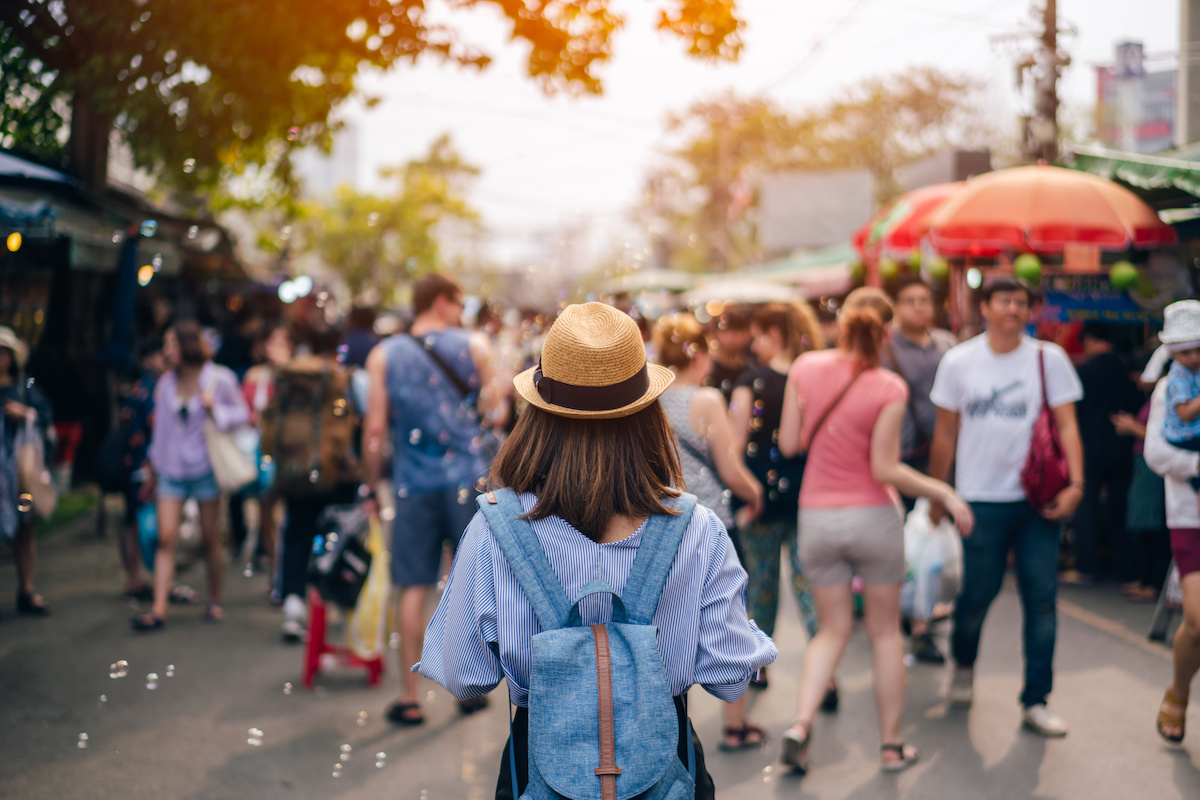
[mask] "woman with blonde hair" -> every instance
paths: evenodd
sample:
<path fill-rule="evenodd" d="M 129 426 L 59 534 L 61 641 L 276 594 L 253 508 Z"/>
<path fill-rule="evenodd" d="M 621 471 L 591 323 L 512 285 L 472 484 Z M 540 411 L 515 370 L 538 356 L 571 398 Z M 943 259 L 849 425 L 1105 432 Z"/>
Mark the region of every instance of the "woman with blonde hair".
<path fill-rule="evenodd" d="M 853 621 L 851 580 L 856 574 L 862 578 L 866 630 L 872 646 L 874 684 L 881 739 L 881 769 L 894 773 L 915 764 L 919 752 L 899 737 L 905 687 L 904 642 L 900 629 L 900 588 L 905 575 L 902 519 L 895 490 L 943 502 L 965 536 L 974 524 L 970 509 L 947 484 L 922 475 L 900 461 L 900 424 L 906 409 L 907 389 L 901 378 L 879 366 L 892 310 L 890 302 L 881 291 L 867 288 L 850 294 L 839 318 L 839 344 L 836 349 L 803 354 L 792 367 L 786 385 L 778 447 L 785 458 L 807 451 L 806 475 L 799 496 L 798 557 L 812 588 L 820 628 L 805 650 L 794 721 L 783 737 L 782 762 L 801 773 L 806 771 L 815 715 L 848 641 Z"/>

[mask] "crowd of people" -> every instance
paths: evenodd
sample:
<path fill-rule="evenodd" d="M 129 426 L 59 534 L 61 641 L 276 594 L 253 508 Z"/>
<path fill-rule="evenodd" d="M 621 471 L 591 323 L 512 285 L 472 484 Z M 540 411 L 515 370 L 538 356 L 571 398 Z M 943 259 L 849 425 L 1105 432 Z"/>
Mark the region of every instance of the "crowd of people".
<path fill-rule="evenodd" d="M 504 677 L 515 705 L 530 706 L 530 636 L 546 626 L 485 510 L 494 503 L 536 536 L 564 590 L 576 594 L 598 575 L 620 593 L 644 532 L 671 515 L 682 490 L 697 498 L 678 555 L 655 616 L 667 684 L 676 698 L 697 682 L 725 701 L 720 749 L 759 748 L 771 735 L 746 717 L 745 690 L 766 687 L 781 594 L 794 594 L 808 636 L 793 722 L 781 735 L 783 763 L 804 773 L 819 713 L 838 711 L 837 669 L 859 614 L 871 645 L 882 770 L 900 772 L 920 757 L 900 735 L 907 655 L 920 664 L 945 664 L 935 623 L 950 617 L 948 702 L 968 708 L 983 624 L 1012 560 L 1023 613 L 1023 725 L 1044 737 L 1066 736 L 1068 723 L 1051 710 L 1059 582 L 1089 585 L 1111 574 L 1134 603 L 1158 598 L 1173 554 L 1185 596 L 1173 678 L 1159 711 L 1158 730 L 1169 741 L 1182 741 L 1190 686 L 1200 659 L 1200 301 L 1168 307 L 1161 352 L 1136 360 L 1112 327 L 1087 323 L 1069 348 L 1028 336 L 1039 297 L 1015 276 L 995 276 L 978 291 L 984 333 L 961 343 L 936 326 L 935 292 L 915 277 L 888 288 L 857 288 L 824 320 L 804 301 L 722 306 L 715 315 L 676 311 L 650 322 L 598 303 L 567 307 L 546 333 L 528 320 L 506 325 L 483 313 L 475 330 L 465 326 L 463 292 L 451 278 L 430 274 L 414 284 L 412 325 L 381 339 L 367 309 L 354 312 L 347 330 L 254 322 L 219 341 L 194 321 L 178 320 L 141 353 L 142 374 L 126 396 L 119 427 L 125 508 L 119 540 L 126 596 L 147 604 L 130 622 L 139 634 L 167 629 L 171 605 L 199 599 L 175 578 L 181 524 L 194 507 L 207 571 L 202 614 L 213 623 L 223 621 L 222 582 L 230 551 L 267 570 L 285 641 L 305 640 L 309 559 L 323 509 L 354 504 L 388 521 L 401 687 L 385 716 L 399 726 L 422 724 L 418 675 L 433 678 L 453 692 L 464 715 L 487 706 L 487 693 Z M 46 615 L 50 605 L 33 590 L 35 512 L 16 472 L 22 437 L 47 432 L 53 411 L 22 370 L 27 348 L 0 327 L 0 534 L 15 540 L 19 612 Z M 912 602 L 916 566 L 906 560 L 906 513 L 953 525 L 961 537 L 961 590 Z M 1063 475 L 1049 496 L 1032 503 L 1026 462 L 1041 425 L 1052 433 Z M 217 438 L 246 439 L 255 477 L 231 487 Z M 586 625 L 611 620 L 614 602 L 591 597 L 578 611 Z M 425 609 L 453 551 L 462 550 L 431 622 Z M 531 776 L 504 767 L 497 796 L 516 796 Z M 519 716 L 507 754 L 528 755 L 528 717 Z M 676 704 L 681 731 L 686 731 L 686 704 Z"/>

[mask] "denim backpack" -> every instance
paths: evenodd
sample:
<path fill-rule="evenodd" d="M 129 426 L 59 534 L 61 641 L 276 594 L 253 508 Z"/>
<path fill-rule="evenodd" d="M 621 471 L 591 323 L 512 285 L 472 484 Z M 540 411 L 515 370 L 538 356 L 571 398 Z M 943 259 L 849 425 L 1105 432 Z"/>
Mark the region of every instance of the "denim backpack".
<path fill-rule="evenodd" d="M 529 522 L 520 518 L 524 511 L 516 493 L 505 488 L 478 497 L 478 505 L 537 618 L 541 632 L 533 636 L 529 699 L 528 785 L 520 800 L 693 800 L 695 760 L 689 726 L 687 769 L 678 758 L 679 721 L 657 644 L 657 628 L 651 624 L 662 590 L 697 501 L 690 493 L 665 503 L 681 513 L 650 517 L 621 596 L 599 579 L 585 585 L 573 602 L 568 598 Z M 603 592 L 614 596 L 611 622 L 583 627 L 578 605 L 585 596 Z M 513 792 L 517 791 L 516 763 L 510 747 Z"/>

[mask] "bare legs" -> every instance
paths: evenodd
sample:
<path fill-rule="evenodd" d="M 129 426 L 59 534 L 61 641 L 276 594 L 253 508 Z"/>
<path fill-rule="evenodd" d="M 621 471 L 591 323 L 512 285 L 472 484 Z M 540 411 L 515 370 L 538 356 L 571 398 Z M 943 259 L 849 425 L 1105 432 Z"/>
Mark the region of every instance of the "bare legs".
<path fill-rule="evenodd" d="M 399 656 L 401 669 L 401 691 L 397 701 L 401 704 L 417 704 L 418 680 L 419 676 L 411 671 L 413 666 L 421 657 L 425 628 L 424 610 L 431 586 L 401 586 L 397 603 L 398 626 L 401 639 L 401 644 Z"/>
<path fill-rule="evenodd" d="M 160 496 L 157 500 L 158 541 L 155 559 L 153 613 L 165 621 L 171 590 L 174 584 L 175 558 L 179 540 L 184 500 Z M 218 500 L 198 502 L 202 538 L 206 556 L 208 600 L 213 603 L 220 603 L 224 564 L 224 554 L 218 528 Z"/>
<path fill-rule="evenodd" d="M 1164 701 L 1164 710 L 1181 716 L 1189 698 L 1191 684 L 1200 666 L 1200 572 L 1192 572 L 1182 578 L 1181 585 L 1183 593 L 1183 620 L 1174 638 L 1173 649 L 1173 680 L 1169 691 L 1183 706 L 1178 706 L 1168 699 Z M 1161 726 L 1164 734 L 1178 736 L 1182 734 L 1182 727 L 1173 724 Z"/>
<path fill-rule="evenodd" d="M 873 675 L 882 744 L 900 744 L 899 729 L 904 704 L 905 674 L 903 662 L 904 644 L 899 625 L 899 605 L 900 587 L 899 583 L 865 587 L 863 592 L 866 630 L 872 646 Z M 819 630 L 810 642 L 803 659 L 794 727 L 802 728 L 806 736 L 811 730 L 813 720 L 847 645 L 853 624 L 852 595 L 850 583 L 830 586 L 813 586 L 812 591 L 819 621 Z M 897 758 L 895 753 L 886 753 L 884 761 Z"/>

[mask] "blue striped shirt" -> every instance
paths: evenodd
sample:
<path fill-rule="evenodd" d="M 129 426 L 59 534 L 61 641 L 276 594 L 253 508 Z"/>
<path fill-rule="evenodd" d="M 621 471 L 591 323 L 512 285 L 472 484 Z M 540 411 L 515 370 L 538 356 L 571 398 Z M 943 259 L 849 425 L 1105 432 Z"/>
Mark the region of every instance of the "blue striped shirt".
<path fill-rule="evenodd" d="M 696 683 L 721 700 L 734 701 L 744 693 L 752 676 L 778 655 L 773 642 L 747 616 L 744 595 L 747 576 L 737 558 L 724 525 L 709 508 L 697 504 L 670 571 L 653 620 L 671 694 L 680 696 Z M 446 590 L 426 631 L 422 659 L 415 669 L 462 700 L 487 693 L 505 678 L 513 704 L 527 706 L 533 636 L 542 630 L 482 513 L 477 513 L 463 536 Z M 592 541 L 557 516 L 532 522 L 532 527 L 568 597 L 575 598 L 586 583 L 601 579 L 621 594 L 646 524 L 622 541 L 600 544 Z M 579 606 L 583 625 L 609 622 L 612 615 L 612 596 L 603 594 L 586 597 Z M 519 497 L 526 513 L 537 503 L 532 493 Z"/>

